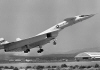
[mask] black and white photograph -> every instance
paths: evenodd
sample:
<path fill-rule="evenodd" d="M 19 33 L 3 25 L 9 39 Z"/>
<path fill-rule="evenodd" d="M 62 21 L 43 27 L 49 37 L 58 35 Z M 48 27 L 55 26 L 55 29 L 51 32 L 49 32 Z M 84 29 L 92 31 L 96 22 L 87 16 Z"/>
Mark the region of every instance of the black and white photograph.
<path fill-rule="evenodd" d="M 100 0 L 0 0 L 0 70 L 100 70 Z"/>

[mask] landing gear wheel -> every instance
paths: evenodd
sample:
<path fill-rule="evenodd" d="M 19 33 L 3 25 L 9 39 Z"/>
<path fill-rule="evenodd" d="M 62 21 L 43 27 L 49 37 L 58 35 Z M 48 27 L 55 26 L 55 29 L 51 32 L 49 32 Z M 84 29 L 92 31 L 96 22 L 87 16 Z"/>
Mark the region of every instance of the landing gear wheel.
<path fill-rule="evenodd" d="M 30 49 L 27 49 L 28 52 L 30 52 Z"/>
<path fill-rule="evenodd" d="M 30 47 L 29 45 L 25 45 L 24 53 L 26 53 L 30 52 L 29 46 Z"/>
<path fill-rule="evenodd" d="M 28 49 L 23 52 L 26 53 L 27 53 L 31 50 L 29 49 Z"/>
<path fill-rule="evenodd" d="M 40 49 L 36 52 L 39 53 L 40 53 L 44 51 L 43 49 Z"/>
<path fill-rule="evenodd" d="M 41 49 L 39 50 L 42 52 L 45 50 Z"/>
<path fill-rule="evenodd" d="M 40 49 L 39 51 L 38 49 L 37 53 L 41 53 Z"/>
<path fill-rule="evenodd" d="M 57 44 L 55 40 L 53 43 L 53 45 L 56 45 Z"/>
<path fill-rule="evenodd" d="M 24 53 L 28 53 L 28 51 L 24 51 Z"/>
<path fill-rule="evenodd" d="M 7 51 L 5 50 L 4 50 L 5 52 Z"/>

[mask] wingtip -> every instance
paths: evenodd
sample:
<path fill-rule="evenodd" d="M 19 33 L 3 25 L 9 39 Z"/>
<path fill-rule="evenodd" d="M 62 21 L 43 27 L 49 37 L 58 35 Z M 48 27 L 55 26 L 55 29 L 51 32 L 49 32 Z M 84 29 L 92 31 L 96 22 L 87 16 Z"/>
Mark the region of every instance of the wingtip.
<path fill-rule="evenodd" d="M 97 15 L 95 14 L 91 14 L 91 16 Z"/>

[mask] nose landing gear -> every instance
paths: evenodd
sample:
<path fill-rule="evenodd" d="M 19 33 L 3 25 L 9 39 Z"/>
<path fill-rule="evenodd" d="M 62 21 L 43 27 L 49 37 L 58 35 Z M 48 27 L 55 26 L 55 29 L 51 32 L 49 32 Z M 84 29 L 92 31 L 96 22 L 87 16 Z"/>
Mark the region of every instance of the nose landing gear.
<path fill-rule="evenodd" d="M 55 39 L 53 41 L 53 45 L 56 45 L 57 43 Z"/>

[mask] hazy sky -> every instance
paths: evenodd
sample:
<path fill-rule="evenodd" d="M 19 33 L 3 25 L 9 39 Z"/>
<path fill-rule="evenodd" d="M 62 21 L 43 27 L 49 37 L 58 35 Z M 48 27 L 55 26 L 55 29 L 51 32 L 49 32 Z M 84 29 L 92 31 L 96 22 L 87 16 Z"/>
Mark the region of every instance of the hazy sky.
<path fill-rule="evenodd" d="M 63 21 L 66 18 L 71 17 L 82 14 L 87 14 L 98 13 L 94 17 L 82 22 L 67 28 L 66 28 L 61 32 L 60 32 L 58 37 L 57 38 L 57 45 L 55 46 L 53 46 L 52 42 L 48 44 L 43 47 L 44 51 L 42 54 L 46 54 L 59 53 L 67 52 L 75 49 L 93 47 L 100 47 L 100 17 L 100 0 L 0 0 L 0 37 L 2 37 L 6 39 L 6 40 L 10 42 L 15 41 L 16 38 L 20 38 L 22 39 L 34 36 L 39 33 L 58 23 Z M 28 54 L 26 55 L 38 55 L 37 52 L 38 48 L 34 49 L 31 49 L 31 52 Z M 4 53 L 3 49 L 2 51 L 1 49 L 1 53 Z M 23 53 L 22 51 L 21 55 Z"/>

